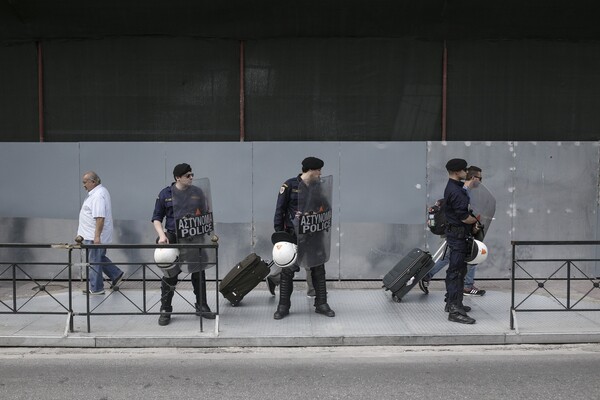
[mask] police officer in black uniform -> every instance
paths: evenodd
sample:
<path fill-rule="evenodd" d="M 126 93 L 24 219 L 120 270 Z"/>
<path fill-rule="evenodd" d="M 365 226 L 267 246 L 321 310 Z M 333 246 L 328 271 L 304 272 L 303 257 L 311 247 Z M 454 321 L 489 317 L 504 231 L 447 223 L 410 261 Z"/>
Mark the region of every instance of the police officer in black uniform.
<path fill-rule="evenodd" d="M 320 177 L 321 173 L 321 169 L 324 165 L 323 161 L 314 157 L 307 157 L 302 162 L 302 173 L 295 177 L 289 179 L 281 186 L 278 197 L 274 219 L 274 227 L 276 232 L 286 231 L 295 237 L 296 233 L 294 227 L 296 222 L 298 207 L 299 187 L 306 187 L 307 183 Z M 311 268 L 311 276 L 313 285 L 315 289 L 315 300 L 314 304 L 316 312 L 330 317 L 334 317 L 335 313 L 330 307 L 327 302 L 327 296 L 325 270 L 324 263 Z M 293 291 L 293 280 L 294 276 L 300 269 L 296 264 L 295 266 L 283 268 L 281 273 L 280 294 L 279 303 L 276 311 L 274 314 L 274 319 L 281 319 L 288 315 L 291 304 L 290 298 Z"/>
<path fill-rule="evenodd" d="M 468 250 L 468 245 L 473 233 L 477 231 L 477 220 L 469 211 L 469 198 L 462 181 L 466 178 L 467 170 L 467 162 L 463 159 L 450 159 L 445 166 L 450 176 L 444 192 L 446 218 L 448 222 L 448 227 L 446 233 L 446 238 L 450 254 L 450 259 L 446 277 L 446 296 L 447 302 L 445 310 L 449 312 L 448 321 L 466 324 L 474 324 L 475 320 L 466 314 L 471 308 L 463 305 L 464 278 L 467 272 L 467 264 L 465 260 Z"/>
<path fill-rule="evenodd" d="M 177 243 L 176 227 L 173 206 L 173 187 L 180 190 L 192 185 L 194 175 L 191 166 L 186 163 L 175 165 L 173 175 L 175 182 L 161 190 L 156 200 L 152 218 L 153 225 L 158 235 L 157 243 L 161 244 L 168 243 Z M 170 323 L 172 309 L 172 300 L 179 280 L 178 276 L 181 271 L 178 266 L 174 276 L 165 274 L 161 281 L 161 315 L 159 316 L 158 325 L 164 326 Z M 215 315 L 210 309 L 207 303 L 206 292 L 206 280 L 205 271 L 192 268 L 191 275 L 191 279 L 194 293 L 196 297 L 196 315 L 209 319 L 215 319 Z M 165 220 L 165 227 L 163 231 L 162 221 Z"/>

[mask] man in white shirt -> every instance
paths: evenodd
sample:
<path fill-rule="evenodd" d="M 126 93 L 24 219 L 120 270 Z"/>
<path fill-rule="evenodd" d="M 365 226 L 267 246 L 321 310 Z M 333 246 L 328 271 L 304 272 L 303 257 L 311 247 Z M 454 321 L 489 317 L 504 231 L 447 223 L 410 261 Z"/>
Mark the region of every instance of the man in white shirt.
<path fill-rule="evenodd" d="M 82 182 L 88 196 L 83 203 L 79 216 L 78 234 L 76 241 L 86 244 L 109 244 L 112 240 L 113 226 L 110 195 L 108 191 L 101 183 L 100 177 L 94 171 L 88 171 L 83 175 Z M 88 257 L 90 265 L 88 277 L 90 295 L 104 295 L 103 271 L 111 279 L 112 287 L 118 286 L 122 279 L 124 274 L 106 255 L 106 248 L 89 249 Z M 87 290 L 82 291 L 87 294 Z"/>

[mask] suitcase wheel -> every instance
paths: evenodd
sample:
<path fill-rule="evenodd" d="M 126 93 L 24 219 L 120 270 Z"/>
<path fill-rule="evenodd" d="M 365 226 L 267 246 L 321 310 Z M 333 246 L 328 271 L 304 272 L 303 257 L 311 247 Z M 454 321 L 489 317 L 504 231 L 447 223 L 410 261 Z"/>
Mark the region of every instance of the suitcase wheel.
<path fill-rule="evenodd" d="M 230 303 L 232 307 L 237 307 L 239 303 L 236 303 L 232 302 Z"/>
<path fill-rule="evenodd" d="M 400 303 L 401 302 L 401 298 L 400 298 L 394 294 L 392 296 L 392 300 L 397 303 Z"/>

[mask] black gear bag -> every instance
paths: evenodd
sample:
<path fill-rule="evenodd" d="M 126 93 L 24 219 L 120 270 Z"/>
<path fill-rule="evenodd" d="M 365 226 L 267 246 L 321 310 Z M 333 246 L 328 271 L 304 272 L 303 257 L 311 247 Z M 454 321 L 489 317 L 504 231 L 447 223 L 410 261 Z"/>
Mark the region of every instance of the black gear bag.
<path fill-rule="evenodd" d="M 445 213 L 445 199 L 443 198 L 436 201 L 434 205 L 428 207 L 427 212 L 427 225 L 429 229 L 433 234 L 438 235 L 444 235 L 448 224 Z"/>

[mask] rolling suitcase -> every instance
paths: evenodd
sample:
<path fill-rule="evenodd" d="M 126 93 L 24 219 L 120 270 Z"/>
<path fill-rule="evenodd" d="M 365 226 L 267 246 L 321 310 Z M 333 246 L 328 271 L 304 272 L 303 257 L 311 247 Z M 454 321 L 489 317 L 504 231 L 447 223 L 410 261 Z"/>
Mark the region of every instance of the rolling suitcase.
<path fill-rule="evenodd" d="M 222 280 L 219 290 L 224 297 L 229 300 L 232 306 L 237 306 L 243 298 L 261 282 L 270 272 L 270 266 L 253 252 L 237 264 Z"/>
<path fill-rule="evenodd" d="M 400 302 L 403 296 L 407 294 L 433 267 L 435 263 L 432 257 L 429 253 L 415 247 L 410 253 L 398 262 L 383 278 L 383 287 L 392 292 L 392 299 L 396 302 Z"/>

